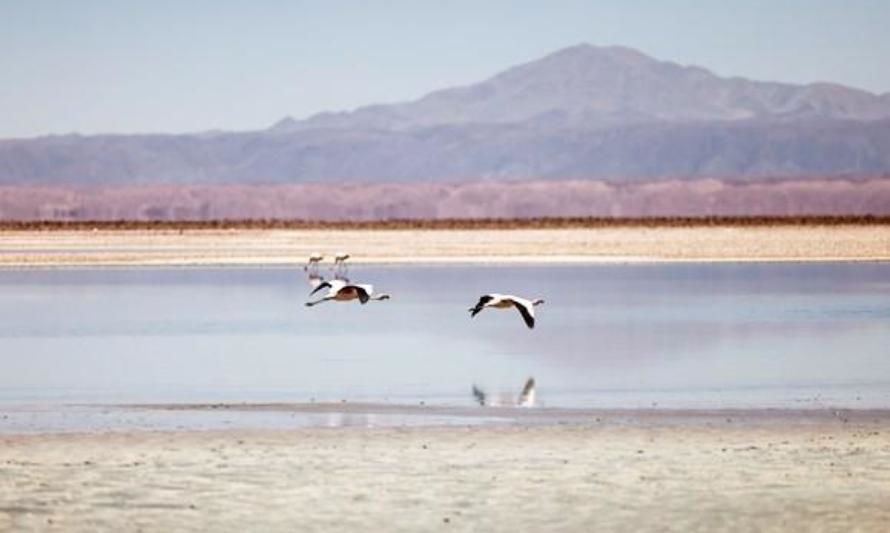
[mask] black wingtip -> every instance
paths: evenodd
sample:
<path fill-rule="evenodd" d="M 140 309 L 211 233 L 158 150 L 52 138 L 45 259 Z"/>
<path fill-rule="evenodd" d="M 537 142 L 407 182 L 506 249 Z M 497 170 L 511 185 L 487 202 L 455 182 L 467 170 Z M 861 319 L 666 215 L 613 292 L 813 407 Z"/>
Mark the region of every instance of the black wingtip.
<path fill-rule="evenodd" d="M 529 329 L 534 329 L 535 319 L 528 308 L 522 305 L 517 302 L 514 302 L 514 306 L 518 311 L 522 317 L 523 320 Z"/>
<path fill-rule="evenodd" d="M 326 281 L 322 281 L 319 285 L 314 288 L 309 294 L 310 297 L 319 291 L 324 289 L 325 288 L 330 288 L 331 284 L 330 283 Z"/>

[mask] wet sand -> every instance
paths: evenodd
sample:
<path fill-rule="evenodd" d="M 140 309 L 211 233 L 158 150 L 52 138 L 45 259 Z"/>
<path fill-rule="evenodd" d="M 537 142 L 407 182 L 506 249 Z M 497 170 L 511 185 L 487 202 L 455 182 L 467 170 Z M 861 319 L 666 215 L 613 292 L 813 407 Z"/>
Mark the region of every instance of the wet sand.
<path fill-rule="evenodd" d="M 405 531 L 428 530 L 487 531 L 885 531 L 890 517 L 890 416 L 886 411 L 707 411 L 587 412 L 570 419 L 565 412 L 550 418 L 532 408 L 506 424 L 368 428 L 351 427 L 280 430 L 234 429 L 218 431 L 134 431 L 0 436 L 0 530 L 119 531 Z M 244 406 L 178 406 L 191 411 Z M 291 405 L 255 406 L 258 411 L 292 409 Z"/>
<path fill-rule="evenodd" d="M 839 261 L 890 260 L 890 225 L 803 225 L 691 227 L 615 227 L 560 229 L 393 230 L 188 230 L 183 232 L 168 230 L 28 231 L 0 231 L 0 267 L 53 266 L 113 266 L 262 265 L 303 264 L 309 254 L 318 251 L 330 256 L 339 251 L 351 252 L 354 261 L 368 263 L 504 263 L 695 261 Z"/>

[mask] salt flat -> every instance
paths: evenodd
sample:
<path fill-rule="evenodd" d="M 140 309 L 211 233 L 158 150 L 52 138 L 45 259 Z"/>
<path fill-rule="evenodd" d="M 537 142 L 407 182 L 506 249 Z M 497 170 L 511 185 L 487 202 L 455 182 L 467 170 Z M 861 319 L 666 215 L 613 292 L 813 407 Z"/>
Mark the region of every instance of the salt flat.
<path fill-rule="evenodd" d="M 853 531 L 886 531 L 890 510 L 890 421 L 885 412 L 788 414 L 760 411 L 745 414 L 713 412 L 692 418 L 673 412 L 592 419 L 586 423 L 374 428 L 350 427 L 288 430 L 144 431 L 68 434 L 6 435 L 0 438 L 0 530 L 128 531 L 414 531 L 418 530 L 497 531 Z"/>
<path fill-rule="evenodd" d="M 351 253 L 355 261 L 368 263 L 547 262 L 731 261 L 837 261 L 890 260 L 890 225 L 806 225 L 687 227 L 619 227 L 562 229 L 446 230 L 192 230 L 0 231 L 0 267 L 42 266 L 247 265 L 300 264 L 311 253 L 318 251 L 329 254 L 344 251 Z"/>

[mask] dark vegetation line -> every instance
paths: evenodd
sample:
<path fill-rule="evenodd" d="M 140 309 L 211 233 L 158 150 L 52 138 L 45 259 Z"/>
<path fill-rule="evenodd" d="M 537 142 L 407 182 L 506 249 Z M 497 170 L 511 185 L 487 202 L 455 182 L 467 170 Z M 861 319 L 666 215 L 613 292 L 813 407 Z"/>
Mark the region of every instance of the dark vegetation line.
<path fill-rule="evenodd" d="M 320 230 L 406 230 L 541 229 L 638 227 L 692 227 L 727 226 L 746 227 L 788 225 L 802 226 L 871 225 L 890 225 L 890 216 L 862 215 L 846 216 L 718 216 L 696 217 L 649 217 L 627 218 L 597 217 L 490 218 L 476 219 L 428 219 L 422 220 L 408 219 L 349 221 L 328 221 L 293 219 L 197 220 L 174 221 L 170 220 L 143 221 L 139 220 L 65 221 L 46 220 L 40 221 L 0 221 L 0 231 L 29 230 L 38 231 L 71 230 L 207 230 L 242 229 L 258 230 L 267 229 Z"/>

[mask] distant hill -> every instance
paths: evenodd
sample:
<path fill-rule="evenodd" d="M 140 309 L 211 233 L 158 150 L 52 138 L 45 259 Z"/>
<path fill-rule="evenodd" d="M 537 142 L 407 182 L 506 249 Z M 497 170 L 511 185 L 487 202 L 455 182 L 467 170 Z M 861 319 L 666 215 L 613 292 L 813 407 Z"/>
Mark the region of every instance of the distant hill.
<path fill-rule="evenodd" d="M 0 141 L 0 184 L 211 184 L 471 181 L 481 179 L 516 180 L 598 179 L 622 183 L 662 179 L 725 178 L 744 181 L 779 176 L 885 173 L 890 170 L 890 94 L 878 95 L 833 84 L 794 85 L 720 77 L 702 68 L 659 61 L 628 48 L 579 45 L 510 69 L 477 84 L 437 91 L 411 102 L 363 107 L 352 112 L 322 113 L 303 120 L 286 118 L 264 131 L 180 135 L 70 135 Z"/>

